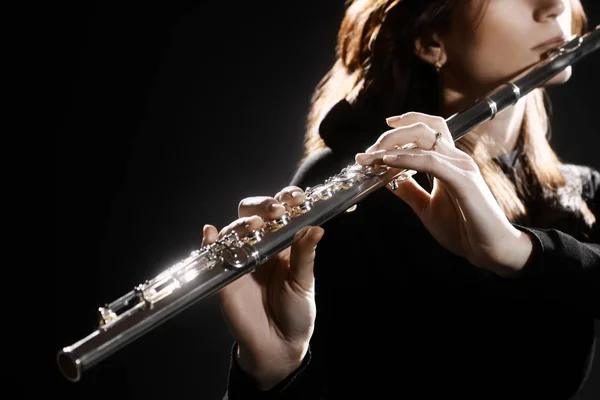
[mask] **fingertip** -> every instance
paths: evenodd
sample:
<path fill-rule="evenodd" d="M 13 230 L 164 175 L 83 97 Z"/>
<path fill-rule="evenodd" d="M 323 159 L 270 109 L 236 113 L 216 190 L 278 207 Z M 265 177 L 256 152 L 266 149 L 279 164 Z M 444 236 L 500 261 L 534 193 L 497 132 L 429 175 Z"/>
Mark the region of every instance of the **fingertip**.
<path fill-rule="evenodd" d="M 357 153 L 355 156 L 355 162 L 361 165 L 365 165 L 363 164 L 368 157 L 368 154 L 366 153 Z"/>
<path fill-rule="evenodd" d="M 402 119 L 402 116 L 394 116 L 386 118 L 386 123 L 391 127 L 396 127 L 394 124 L 398 122 L 398 121 Z"/>
<path fill-rule="evenodd" d="M 325 231 L 322 227 L 318 226 L 314 226 L 313 229 L 319 237 L 323 236 Z"/>
<path fill-rule="evenodd" d="M 203 228 L 203 233 L 204 241 L 207 242 L 213 242 L 217 239 L 218 235 L 218 232 L 215 226 L 209 224 L 205 224 Z"/>
<path fill-rule="evenodd" d="M 313 226 L 315 227 L 311 227 L 310 234 L 310 236 L 312 240 L 315 245 L 321 240 L 324 234 L 324 229 L 318 226 Z"/>

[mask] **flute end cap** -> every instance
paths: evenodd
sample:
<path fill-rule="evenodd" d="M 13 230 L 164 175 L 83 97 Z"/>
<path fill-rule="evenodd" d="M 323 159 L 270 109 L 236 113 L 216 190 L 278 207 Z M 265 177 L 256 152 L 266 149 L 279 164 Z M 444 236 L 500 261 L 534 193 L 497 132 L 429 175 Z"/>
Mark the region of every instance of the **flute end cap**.
<path fill-rule="evenodd" d="M 70 381 L 75 382 L 79 381 L 81 377 L 81 365 L 80 360 L 72 358 L 67 349 L 66 348 L 58 352 L 57 357 L 57 362 L 59 369 L 65 378 L 66 378 Z"/>

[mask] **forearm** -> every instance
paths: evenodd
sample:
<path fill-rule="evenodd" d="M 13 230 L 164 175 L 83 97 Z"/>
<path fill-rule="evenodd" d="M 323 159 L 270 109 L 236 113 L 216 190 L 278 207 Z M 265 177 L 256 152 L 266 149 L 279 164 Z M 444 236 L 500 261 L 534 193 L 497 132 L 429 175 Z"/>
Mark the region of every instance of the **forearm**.
<path fill-rule="evenodd" d="M 485 259 L 484 265 L 478 265 L 502 277 L 509 278 L 514 278 L 519 276 L 523 268 L 531 261 L 535 248 L 534 241 L 536 240 L 530 232 L 521 230 L 511 226 L 511 228 L 506 236 L 498 240 L 501 245 L 492 252 L 492 256 Z"/>

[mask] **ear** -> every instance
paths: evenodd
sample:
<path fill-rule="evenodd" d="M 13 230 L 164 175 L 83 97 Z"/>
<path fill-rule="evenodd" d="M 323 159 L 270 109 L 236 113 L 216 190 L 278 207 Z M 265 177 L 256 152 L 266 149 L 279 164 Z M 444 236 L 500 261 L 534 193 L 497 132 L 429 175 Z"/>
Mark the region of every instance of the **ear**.
<path fill-rule="evenodd" d="M 447 56 L 444 43 L 436 33 L 419 37 L 415 39 L 414 50 L 417 57 L 429 64 L 436 67 L 441 67 L 447 62 Z"/>

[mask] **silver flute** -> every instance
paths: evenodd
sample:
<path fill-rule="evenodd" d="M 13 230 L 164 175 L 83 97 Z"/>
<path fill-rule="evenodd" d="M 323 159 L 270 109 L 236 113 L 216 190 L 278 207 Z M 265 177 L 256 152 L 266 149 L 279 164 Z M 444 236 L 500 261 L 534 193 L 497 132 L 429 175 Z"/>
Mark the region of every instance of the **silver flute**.
<path fill-rule="evenodd" d="M 274 255 L 290 245 L 296 233 L 304 227 L 320 225 L 340 213 L 353 211 L 359 201 L 374 191 L 393 181 L 400 181 L 413 175 L 415 171 L 398 169 L 379 166 L 373 167 L 354 164 L 346 167 L 323 183 L 305 190 L 306 200 L 277 219 L 265 221 L 264 227 L 240 237 L 235 232 L 221 238 L 214 243 L 202 247 L 156 276 L 137 286 L 123 296 L 98 309 L 99 322 L 98 328 L 82 339 L 59 350 L 57 356 L 57 364 L 64 377 L 73 382 L 79 381 L 84 371 L 88 370 L 117 351 L 198 301 L 206 298 L 233 281 L 250 272 Z M 517 77 L 502 85 L 485 97 L 479 99 L 466 109 L 449 117 L 446 122 L 455 141 L 482 123 L 495 117 L 498 112 L 513 104 L 534 89 L 539 87 L 563 70 L 600 47 L 600 25 L 583 36 L 575 36 L 559 47 L 550 51 L 543 59 Z"/>

